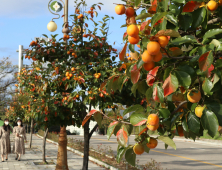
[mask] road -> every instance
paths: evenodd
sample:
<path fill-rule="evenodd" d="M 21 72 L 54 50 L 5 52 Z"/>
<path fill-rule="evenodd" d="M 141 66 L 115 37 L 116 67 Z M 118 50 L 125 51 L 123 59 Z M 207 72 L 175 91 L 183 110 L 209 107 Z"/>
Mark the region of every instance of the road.
<path fill-rule="evenodd" d="M 215 144 L 210 145 L 208 144 L 203 144 L 191 142 L 188 142 L 184 140 L 178 139 L 173 139 L 176 144 L 177 148 L 176 150 L 170 147 L 166 150 L 162 141 L 157 141 L 159 142 L 157 148 L 151 150 L 149 154 L 145 153 L 136 157 L 137 160 L 139 160 L 139 164 L 144 165 L 152 159 L 162 164 L 160 164 L 163 169 L 174 170 L 222 170 L 222 147 Z M 90 142 L 90 146 L 96 149 L 101 144 L 112 147 L 111 148 L 116 155 L 117 146 L 118 146 L 115 136 L 112 136 L 108 142 L 106 136 L 102 136 L 98 135 L 99 136 L 92 136 Z M 69 135 L 68 138 L 82 139 L 83 141 L 83 136 L 73 135 Z M 134 138 L 135 137 L 131 136 L 129 142 L 130 144 L 134 144 Z"/>

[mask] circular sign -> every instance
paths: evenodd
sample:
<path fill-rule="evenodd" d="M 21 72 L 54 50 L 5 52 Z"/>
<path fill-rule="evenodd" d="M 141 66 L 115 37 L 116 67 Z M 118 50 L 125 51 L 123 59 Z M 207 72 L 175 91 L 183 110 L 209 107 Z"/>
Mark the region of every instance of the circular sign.
<path fill-rule="evenodd" d="M 61 11 L 63 7 L 61 3 L 57 1 L 53 1 L 50 5 L 51 10 L 55 11 L 56 12 L 60 12 Z"/>

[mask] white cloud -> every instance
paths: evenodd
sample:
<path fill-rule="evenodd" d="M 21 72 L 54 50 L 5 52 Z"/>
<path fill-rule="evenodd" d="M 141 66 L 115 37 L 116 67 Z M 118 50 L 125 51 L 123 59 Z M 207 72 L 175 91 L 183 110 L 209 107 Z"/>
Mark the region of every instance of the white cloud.
<path fill-rule="evenodd" d="M 1 4 L 0 17 L 9 18 L 30 18 L 39 17 L 47 15 L 52 15 L 48 10 L 48 4 L 49 0 L 1 0 Z M 120 0 L 86 0 L 86 4 L 88 5 L 89 9 L 91 5 L 100 2 L 104 4 L 105 5 L 101 5 L 102 9 L 101 12 L 110 14 L 114 14 L 115 3 L 124 3 Z M 69 13 L 74 10 L 74 0 L 69 0 Z M 62 11 L 59 13 L 61 14 L 64 12 Z M 64 1 L 66 0 L 62 0 Z"/>

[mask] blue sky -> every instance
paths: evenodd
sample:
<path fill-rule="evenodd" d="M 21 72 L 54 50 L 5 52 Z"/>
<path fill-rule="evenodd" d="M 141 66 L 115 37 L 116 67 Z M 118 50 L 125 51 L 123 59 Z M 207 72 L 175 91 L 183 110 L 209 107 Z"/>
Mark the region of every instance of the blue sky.
<path fill-rule="evenodd" d="M 52 33 L 47 30 L 47 25 L 49 21 L 56 16 L 52 14 L 48 11 L 48 0 L 5 0 L 1 1 L 0 20 L 0 58 L 6 57 L 10 57 L 10 59 L 14 65 L 18 65 L 18 54 L 16 51 L 21 44 L 27 49 L 31 41 L 34 40 L 34 37 L 42 37 L 42 34 L 50 35 L 51 34 L 59 34 L 59 38 L 63 36 L 61 31 L 62 31 L 63 18 L 58 19 L 53 21 L 57 22 L 58 30 Z M 115 13 L 115 3 L 124 3 L 120 0 L 85 0 L 89 8 L 93 4 L 98 2 L 102 2 L 104 4 L 100 12 L 99 10 L 98 20 L 106 14 L 114 17 L 114 20 L 111 20 L 110 24 L 108 40 L 110 44 L 116 42 L 115 48 L 119 50 L 123 47 L 122 40 L 123 33 L 126 31 L 126 28 L 120 28 L 120 26 L 124 24 L 126 19 L 125 15 L 120 16 Z M 74 14 L 74 0 L 69 0 L 69 15 Z M 25 59 L 23 64 L 30 64 L 29 60 Z M 59 14 L 63 15 L 63 9 Z M 89 22 L 91 26 L 92 26 L 92 22 Z"/>

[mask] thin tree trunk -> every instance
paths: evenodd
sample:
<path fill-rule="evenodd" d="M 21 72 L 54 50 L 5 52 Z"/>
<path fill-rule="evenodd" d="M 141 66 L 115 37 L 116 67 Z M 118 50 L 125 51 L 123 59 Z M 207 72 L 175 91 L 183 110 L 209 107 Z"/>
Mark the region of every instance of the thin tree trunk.
<path fill-rule="evenodd" d="M 46 144 L 46 140 L 48 132 L 48 127 L 45 131 L 43 138 L 42 152 L 42 159 L 43 163 L 46 163 L 45 150 Z"/>
<path fill-rule="evenodd" d="M 89 121 L 87 121 L 84 126 L 84 155 L 83 162 L 83 166 L 82 170 L 88 170 L 88 164 L 89 150 Z"/>
<path fill-rule="evenodd" d="M 32 141 L 33 127 L 33 119 L 32 117 L 31 122 L 30 135 L 29 147 L 30 149 L 32 145 Z"/>
<path fill-rule="evenodd" d="M 67 157 L 67 140 L 66 127 L 64 126 L 62 127 L 60 127 L 60 131 L 58 144 L 59 144 L 58 148 L 57 161 L 56 170 L 68 170 Z"/>

